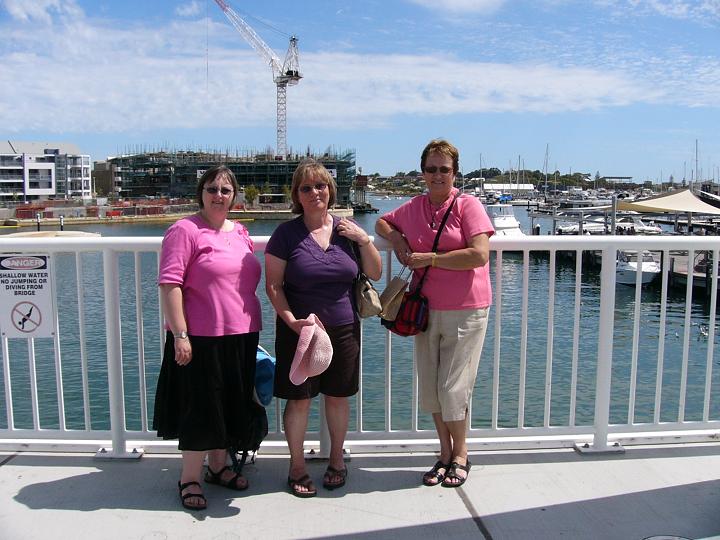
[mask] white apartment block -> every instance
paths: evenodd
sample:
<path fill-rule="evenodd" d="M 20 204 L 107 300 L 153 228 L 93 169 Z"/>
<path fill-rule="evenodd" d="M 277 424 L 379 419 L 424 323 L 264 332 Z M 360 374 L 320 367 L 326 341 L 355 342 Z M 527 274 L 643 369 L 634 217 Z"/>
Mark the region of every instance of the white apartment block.
<path fill-rule="evenodd" d="M 74 144 L 61 143 L 21 142 L 20 141 L 0 141 L 0 201 L 23 201 L 53 199 L 66 199 L 75 198 L 90 199 L 93 195 L 90 167 L 90 156 L 81 154 Z"/>

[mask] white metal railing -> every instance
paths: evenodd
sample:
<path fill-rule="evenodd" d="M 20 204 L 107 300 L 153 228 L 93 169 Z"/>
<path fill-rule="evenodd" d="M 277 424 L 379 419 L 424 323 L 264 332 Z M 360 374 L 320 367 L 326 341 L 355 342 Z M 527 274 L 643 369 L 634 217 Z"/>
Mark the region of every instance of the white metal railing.
<path fill-rule="evenodd" d="M 542 237 L 491 239 L 494 304 L 470 414 L 470 449 L 577 446 L 588 451 L 610 451 L 622 444 L 708 440 L 720 430 L 720 392 L 714 379 L 717 278 L 706 297 L 693 296 L 693 274 L 689 275 L 686 289 L 671 289 L 670 258 L 675 251 L 687 252 L 690 262 L 700 250 L 712 253 L 711 274 L 716 277 L 720 238 L 712 237 Z M 60 311 L 53 340 L 2 338 L 2 384 L 5 406 L 0 408 L 0 450 L 36 449 L 69 451 L 100 447 L 109 458 L 139 455 L 140 447 L 154 451 L 174 451 L 175 442 L 158 440 L 151 428 L 150 403 L 160 362 L 163 334 L 155 281 L 161 238 L 0 238 L 0 253 L 48 253 L 55 260 L 52 277 Z M 363 322 L 361 386 L 347 438 L 347 448 L 363 452 L 436 448 L 431 421 L 418 410 L 411 341 L 380 330 L 375 320 Z M 616 287 L 615 264 L 617 249 L 652 250 L 665 260 L 660 285 L 651 290 Z M 263 452 L 285 452 L 279 405 L 274 402 L 269 408 L 271 431 L 263 445 Z M 307 446 L 322 456 L 327 452 L 321 411 L 314 411 Z M 388 244 L 380 239 L 375 242 L 385 253 L 385 280 L 391 279 L 393 263 Z M 271 342 L 273 313 L 264 313 L 265 327 L 261 341 Z M 600 271 L 587 269 L 582 260 L 589 254 L 599 254 Z M 97 297 L 87 292 L 89 279 L 99 281 Z M 253 237 L 258 253 L 263 251 L 268 237 Z M 135 426 L 128 427 L 127 410 L 132 409 Z M 102 322 L 93 301 L 105 309 Z M 615 337 L 623 341 L 621 349 L 615 347 Z M 372 360 L 382 348 L 381 361 Z M 700 323 L 704 340 L 696 333 Z"/>

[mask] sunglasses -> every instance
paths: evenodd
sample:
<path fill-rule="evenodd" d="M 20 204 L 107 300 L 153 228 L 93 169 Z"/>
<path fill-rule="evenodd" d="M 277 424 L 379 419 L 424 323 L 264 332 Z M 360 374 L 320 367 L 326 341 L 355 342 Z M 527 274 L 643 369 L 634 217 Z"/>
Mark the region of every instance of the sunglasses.
<path fill-rule="evenodd" d="M 310 192 L 314 189 L 320 192 L 324 191 L 328 187 L 328 183 L 317 183 L 313 185 L 303 185 L 299 187 L 299 191 L 303 193 L 308 193 Z"/>
<path fill-rule="evenodd" d="M 233 189 L 225 187 L 219 188 L 212 186 L 210 187 L 204 188 L 204 190 L 208 193 L 212 195 L 216 195 L 219 191 L 222 195 L 226 196 L 232 193 L 233 193 Z"/>
<path fill-rule="evenodd" d="M 442 174 L 447 174 L 453 171 L 453 169 L 449 167 L 445 166 L 435 167 L 437 166 L 430 166 L 424 168 L 424 172 L 425 172 L 429 174 L 434 174 L 439 171 Z"/>

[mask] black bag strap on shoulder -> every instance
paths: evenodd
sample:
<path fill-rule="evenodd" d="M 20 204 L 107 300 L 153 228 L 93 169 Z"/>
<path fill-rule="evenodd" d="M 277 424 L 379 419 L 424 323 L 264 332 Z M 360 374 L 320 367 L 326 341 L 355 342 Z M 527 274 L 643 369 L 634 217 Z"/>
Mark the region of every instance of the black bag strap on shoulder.
<path fill-rule="evenodd" d="M 452 201 L 448 209 L 445 213 L 440 224 L 434 240 L 433 246 L 431 251 L 436 252 L 439 244 L 439 240 L 447 220 L 454 206 L 457 196 L 455 196 Z M 417 286 L 413 292 L 417 292 L 419 293 L 423 285 L 426 276 L 429 270 L 429 267 L 426 267 L 425 271 L 422 276 Z"/>

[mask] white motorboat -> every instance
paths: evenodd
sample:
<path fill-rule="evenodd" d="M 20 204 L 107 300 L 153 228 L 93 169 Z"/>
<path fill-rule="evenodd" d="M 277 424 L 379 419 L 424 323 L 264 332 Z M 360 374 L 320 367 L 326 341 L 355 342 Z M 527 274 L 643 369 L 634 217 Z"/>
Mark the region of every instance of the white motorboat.
<path fill-rule="evenodd" d="M 617 254 L 616 273 L 616 282 L 625 285 L 636 285 L 637 282 L 636 277 L 638 271 L 642 271 L 641 284 L 645 285 L 649 283 L 659 275 L 661 271 L 660 265 L 651 252 L 646 250 L 640 252 L 627 250 L 618 250 Z"/>
<path fill-rule="evenodd" d="M 656 235 L 662 234 L 662 229 L 652 221 L 648 223 L 644 222 L 639 216 L 628 215 L 624 216 L 618 217 L 616 223 L 616 230 L 619 234 L 622 229 L 622 233 L 627 234 Z"/>
<path fill-rule="evenodd" d="M 488 204 L 486 208 L 495 229 L 497 236 L 525 236 L 520 227 L 520 223 L 514 215 L 513 206 L 508 204 Z"/>
<path fill-rule="evenodd" d="M 662 234 L 662 229 L 652 221 L 648 223 L 644 222 L 639 216 L 631 215 L 617 216 L 616 223 L 616 234 L 620 234 L 631 235 L 635 234 L 642 235 L 658 235 Z M 594 235 L 609 234 L 610 228 L 610 219 L 606 220 L 605 216 L 593 216 L 587 218 L 584 222 L 582 228 L 584 234 L 590 234 Z M 557 233 L 562 234 L 578 234 L 579 228 L 579 223 L 563 224 L 557 228 Z"/>

